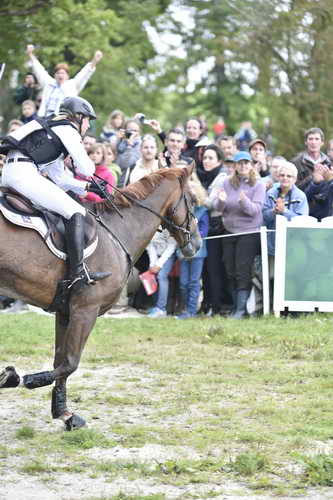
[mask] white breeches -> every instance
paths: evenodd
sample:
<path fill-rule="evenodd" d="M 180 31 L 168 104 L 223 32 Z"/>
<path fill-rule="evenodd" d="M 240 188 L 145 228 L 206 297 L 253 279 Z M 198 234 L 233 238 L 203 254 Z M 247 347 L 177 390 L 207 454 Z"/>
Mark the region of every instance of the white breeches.
<path fill-rule="evenodd" d="M 35 204 L 59 214 L 69 220 L 76 212 L 86 216 L 85 208 L 78 203 L 68 195 L 62 189 L 39 173 L 36 164 L 29 162 L 15 162 L 5 163 L 2 172 L 2 185 L 6 187 L 11 187 L 29 199 Z"/>

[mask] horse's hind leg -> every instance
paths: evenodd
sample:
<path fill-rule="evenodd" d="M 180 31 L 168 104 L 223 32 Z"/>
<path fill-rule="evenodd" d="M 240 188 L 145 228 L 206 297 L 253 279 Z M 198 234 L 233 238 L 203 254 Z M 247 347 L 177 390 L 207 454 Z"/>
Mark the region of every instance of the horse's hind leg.
<path fill-rule="evenodd" d="M 17 373 L 14 367 L 10 366 L 7 366 L 0 374 L 0 388 L 13 388 L 17 387 L 20 383 L 20 377 Z"/>

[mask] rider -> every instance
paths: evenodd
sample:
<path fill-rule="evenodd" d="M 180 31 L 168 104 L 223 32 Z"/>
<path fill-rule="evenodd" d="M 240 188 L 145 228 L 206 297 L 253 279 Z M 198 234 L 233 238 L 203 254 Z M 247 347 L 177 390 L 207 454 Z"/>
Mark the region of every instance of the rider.
<path fill-rule="evenodd" d="M 69 190 L 83 196 L 97 188 L 88 182 L 95 170 L 95 166 L 88 156 L 82 144 L 82 137 L 89 127 L 89 120 L 96 119 L 95 111 L 88 101 L 79 97 L 66 97 L 60 106 L 58 115 L 44 119 L 40 118 L 33 120 L 6 136 L 0 149 L 8 154 L 2 172 L 2 184 L 15 190 L 29 199 L 36 205 L 59 214 L 65 219 L 66 239 L 69 262 L 69 289 L 74 285 L 76 290 L 80 289 L 84 284 L 91 284 L 107 277 L 112 273 L 104 272 L 89 272 L 83 260 L 84 242 L 84 225 L 86 212 L 85 208 L 65 192 Z M 76 174 L 88 180 L 77 179 L 65 165 L 63 159 L 70 154 Z"/>

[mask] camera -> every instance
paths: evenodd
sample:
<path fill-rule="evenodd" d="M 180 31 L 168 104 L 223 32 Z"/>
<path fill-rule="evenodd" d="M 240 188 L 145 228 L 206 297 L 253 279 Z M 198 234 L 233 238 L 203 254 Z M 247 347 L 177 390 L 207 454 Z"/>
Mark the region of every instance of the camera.
<path fill-rule="evenodd" d="M 129 130 L 127 131 L 125 131 L 125 138 L 130 138 L 135 131 Z"/>
<path fill-rule="evenodd" d="M 139 120 L 141 124 L 150 125 L 150 120 L 147 120 L 144 114 L 142 113 L 138 114 L 137 115 L 137 119 Z"/>

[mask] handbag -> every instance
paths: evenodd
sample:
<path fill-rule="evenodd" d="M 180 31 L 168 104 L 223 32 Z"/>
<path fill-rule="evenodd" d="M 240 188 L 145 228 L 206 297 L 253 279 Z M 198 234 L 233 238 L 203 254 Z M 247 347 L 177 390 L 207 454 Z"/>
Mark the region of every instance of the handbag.
<path fill-rule="evenodd" d="M 209 227 L 208 236 L 213 236 L 222 234 L 224 230 L 224 227 L 221 216 L 210 216 L 209 219 Z"/>

